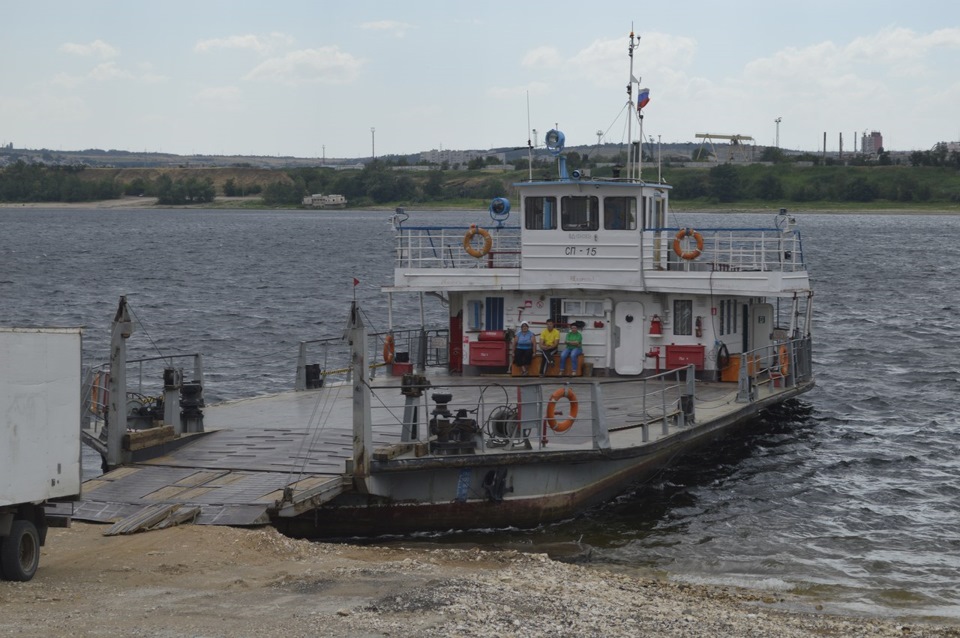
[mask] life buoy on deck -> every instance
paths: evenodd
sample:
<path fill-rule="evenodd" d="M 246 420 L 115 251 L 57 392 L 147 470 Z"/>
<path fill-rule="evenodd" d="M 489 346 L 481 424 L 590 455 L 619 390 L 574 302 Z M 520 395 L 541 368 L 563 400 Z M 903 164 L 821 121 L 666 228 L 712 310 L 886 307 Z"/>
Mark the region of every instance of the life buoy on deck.
<path fill-rule="evenodd" d="M 395 345 L 393 335 L 389 334 L 384 338 L 383 355 L 383 359 L 384 363 L 389 364 L 393 363 L 395 356 Z"/>
<path fill-rule="evenodd" d="M 547 422 L 550 428 L 556 432 L 561 433 L 571 428 L 578 414 L 578 402 L 575 393 L 569 388 L 560 388 L 552 394 L 547 406 L 546 415 Z M 565 397 L 567 398 L 570 404 L 569 412 L 570 418 L 558 423 L 556 419 L 556 405 L 558 400 Z"/>
<path fill-rule="evenodd" d="M 780 373 L 783 377 L 787 377 L 789 373 L 789 353 L 788 349 L 786 345 L 781 345 L 779 348 L 779 367 Z"/>
<path fill-rule="evenodd" d="M 489 232 L 475 224 L 472 224 L 464 237 L 463 243 L 465 251 L 472 256 L 476 258 L 480 258 L 489 253 L 492 247 L 492 239 Z M 478 249 L 473 247 L 472 240 L 475 235 L 480 235 L 483 239 L 483 243 L 482 247 Z"/>
<path fill-rule="evenodd" d="M 679 257 L 685 260 L 694 260 L 702 254 L 704 243 L 702 235 L 698 232 L 691 228 L 681 228 L 676 235 L 673 244 L 673 250 Z M 686 237 L 693 237 L 696 243 L 696 249 L 685 251 L 682 249 L 681 242 Z"/>

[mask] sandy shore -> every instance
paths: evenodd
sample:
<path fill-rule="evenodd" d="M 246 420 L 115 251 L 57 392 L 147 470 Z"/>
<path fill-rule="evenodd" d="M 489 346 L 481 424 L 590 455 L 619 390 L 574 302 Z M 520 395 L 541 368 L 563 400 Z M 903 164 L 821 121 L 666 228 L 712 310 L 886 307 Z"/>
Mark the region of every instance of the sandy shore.
<path fill-rule="evenodd" d="M 272 529 L 250 530 L 201 526 L 189 526 L 123 537 L 103 537 L 105 527 L 75 523 L 71 529 L 51 529 L 36 578 L 28 583 L 0 582 L 0 636 L 131 636 L 171 638 L 193 636 L 373 637 L 388 636 L 542 637 L 697 636 L 837 636 L 960 636 L 960 626 L 841 617 L 797 611 L 802 603 L 781 595 L 727 588 L 675 584 L 551 561 L 547 556 L 473 550 L 411 550 L 314 543 L 286 538 Z"/>

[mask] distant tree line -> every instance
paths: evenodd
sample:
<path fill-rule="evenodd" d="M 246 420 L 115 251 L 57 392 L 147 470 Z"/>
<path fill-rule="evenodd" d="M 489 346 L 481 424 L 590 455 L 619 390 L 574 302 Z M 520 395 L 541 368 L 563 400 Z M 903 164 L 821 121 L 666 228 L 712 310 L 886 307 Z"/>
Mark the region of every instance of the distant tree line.
<path fill-rule="evenodd" d="M 835 165 L 812 153 L 801 166 L 795 163 L 796 156 L 784 157 L 778 149 L 769 149 L 762 164 L 709 164 L 702 162 L 675 167 L 668 162 L 655 169 L 650 157 L 645 158 L 644 177 L 661 170 L 664 180 L 674 188 L 670 196 L 677 201 L 715 203 L 752 202 L 837 202 L 960 203 L 960 155 L 942 144 L 929 151 L 915 153 L 910 166 L 884 164 L 882 152 L 874 165 Z M 239 184 L 232 178 L 222 185 L 223 196 L 261 195 L 264 204 L 272 206 L 299 206 L 307 194 L 343 194 L 353 207 L 399 203 L 462 202 L 468 204 L 510 194 L 513 183 L 533 175 L 534 179 L 553 179 L 556 175 L 556 160 L 535 157 L 531 168 L 526 159 L 515 162 L 516 171 L 491 174 L 482 170 L 450 171 L 439 168 L 422 171 L 396 170 L 398 163 L 375 159 L 360 170 L 339 171 L 326 166 L 275 170 L 276 179 L 266 184 Z M 138 177 L 123 184 L 112 177 L 96 178 L 96 173 L 79 166 L 49 166 L 18 161 L 0 170 L 0 202 L 83 202 L 139 195 L 157 197 L 160 204 L 179 205 L 211 202 L 218 193 L 209 171 L 181 171 L 182 178 L 163 173 L 153 179 Z M 608 161 L 573 152 L 566 154 L 568 171 L 589 167 L 595 177 L 612 177 L 617 162 L 624 164 L 625 153 Z M 494 158 L 476 162 L 475 168 L 483 168 L 499 161 Z"/>
<path fill-rule="evenodd" d="M 0 171 L 0 201 L 17 202 L 36 202 L 40 201 L 61 202 L 79 202 L 112 199 L 119 197 L 122 188 L 111 179 L 91 180 L 83 179 L 79 176 L 85 169 L 83 165 L 71 166 L 56 166 L 48 167 L 43 164 L 36 164 L 17 161 Z"/>
<path fill-rule="evenodd" d="M 217 192 L 211 179 L 191 176 L 174 180 L 168 175 L 162 175 L 154 180 L 135 179 L 127 184 L 116 182 L 111 176 L 100 179 L 81 178 L 81 174 L 87 169 L 82 165 L 67 166 L 63 165 L 47 166 L 41 163 L 28 163 L 18 161 L 0 171 L 0 201 L 13 202 L 74 202 L 99 201 L 119 198 L 123 195 L 145 195 L 158 197 L 158 203 L 171 205 L 212 202 Z"/>
<path fill-rule="evenodd" d="M 873 168 L 850 166 L 815 166 L 811 167 L 719 164 L 707 170 L 669 169 L 664 171 L 664 178 L 673 186 L 672 199 L 679 200 L 726 203 L 751 201 L 764 202 L 849 202 L 868 203 L 880 201 L 907 203 L 947 202 L 960 204 L 960 177 L 955 170 L 934 168 L 922 170 L 904 166 L 888 166 Z"/>
<path fill-rule="evenodd" d="M 922 166 L 945 167 L 960 168 L 960 151 L 956 150 L 950 151 L 947 143 L 942 142 L 935 145 L 933 149 L 926 151 L 914 151 L 910 156 L 910 162 L 913 167 Z"/>
<path fill-rule="evenodd" d="M 379 160 L 370 161 L 361 171 L 338 171 L 322 167 L 288 169 L 284 171 L 289 180 L 277 181 L 264 187 L 262 195 L 265 203 L 272 205 L 297 205 L 307 194 L 343 194 L 353 207 L 394 202 L 417 203 L 461 199 L 491 199 L 504 194 L 513 180 L 494 177 L 469 178 L 458 172 L 453 174 L 445 171 L 437 170 L 416 173 L 416 180 L 411 173 L 393 170 L 393 166 Z"/>

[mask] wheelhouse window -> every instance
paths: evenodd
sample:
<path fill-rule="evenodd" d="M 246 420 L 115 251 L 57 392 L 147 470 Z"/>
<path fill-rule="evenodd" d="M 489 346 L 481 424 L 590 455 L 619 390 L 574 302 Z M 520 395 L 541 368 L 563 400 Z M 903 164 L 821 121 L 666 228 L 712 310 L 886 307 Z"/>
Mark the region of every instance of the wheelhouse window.
<path fill-rule="evenodd" d="M 734 334 L 738 333 L 737 312 L 738 302 L 734 299 L 720 300 L 719 316 L 720 322 L 720 335 Z"/>
<path fill-rule="evenodd" d="M 692 300 L 674 300 L 673 307 L 674 314 L 673 331 L 673 335 L 692 335 L 693 331 L 693 304 Z"/>
<path fill-rule="evenodd" d="M 595 196 L 563 196 L 561 200 L 561 229 L 566 231 L 586 230 L 591 232 L 599 229 L 599 198 Z"/>
<path fill-rule="evenodd" d="M 636 199 L 632 197 L 605 197 L 603 201 L 604 219 L 604 229 L 609 230 L 635 230 L 637 226 Z"/>
<path fill-rule="evenodd" d="M 555 197 L 526 197 L 524 201 L 525 228 L 529 230 L 549 230 L 556 229 L 557 225 L 557 203 Z"/>

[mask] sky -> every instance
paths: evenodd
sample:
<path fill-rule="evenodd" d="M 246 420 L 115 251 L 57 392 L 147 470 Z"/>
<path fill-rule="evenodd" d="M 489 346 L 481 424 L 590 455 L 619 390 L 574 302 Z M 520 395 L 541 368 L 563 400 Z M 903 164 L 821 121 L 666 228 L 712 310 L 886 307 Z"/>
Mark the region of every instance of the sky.
<path fill-rule="evenodd" d="M 559 126 L 571 146 L 627 142 L 628 34 L 637 33 L 633 74 L 651 94 L 643 113 L 643 136 L 667 143 L 697 141 L 696 133 L 752 136 L 757 143 L 801 150 L 819 151 L 827 134 L 826 151 L 851 150 L 864 131 L 881 131 L 886 150 L 927 150 L 940 141 L 960 141 L 960 3 L 950 0 L 725 1 L 589 1 L 325 0 L 166 0 L 160 3 L 136 0 L 0 0 L 0 144 L 32 149 L 77 150 L 92 148 L 195 154 L 357 158 L 443 149 L 459 150 L 525 146 L 535 130 L 540 147 L 546 130 Z"/>

